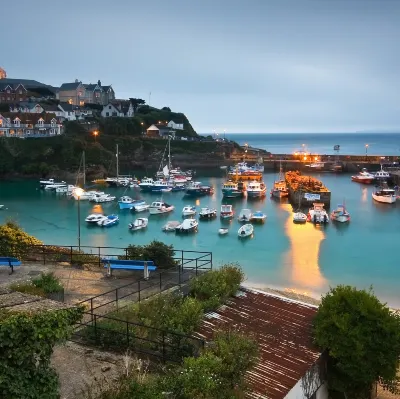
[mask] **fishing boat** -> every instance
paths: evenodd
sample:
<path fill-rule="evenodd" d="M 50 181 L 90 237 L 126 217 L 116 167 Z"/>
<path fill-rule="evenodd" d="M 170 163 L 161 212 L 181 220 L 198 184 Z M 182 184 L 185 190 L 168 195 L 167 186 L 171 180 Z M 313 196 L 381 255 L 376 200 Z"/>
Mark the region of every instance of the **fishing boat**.
<path fill-rule="evenodd" d="M 118 201 L 119 208 L 122 209 L 132 209 L 133 204 L 134 200 L 131 197 L 127 196 L 122 196 Z"/>
<path fill-rule="evenodd" d="M 336 209 L 331 212 L 330 216 L 332 221 L 340 222 L 342 223 L 349 222 L 350 220 L 350 215 L 345 206 L 344 203 L 343 204 L 339 204 Z"/>
<path fill-rule="evenodd" d="M 148 219 L 146 218 L 137 218 L 134 222 L 129 224 L 129 229 L 134 230 L 134 231 L 146 228 L 148 224 Z"/>
<path fill-rule="evenodd" d="M 383 169 L 383 165 L 381 165 L 381 169 L 373 174 L 376 180 L 385 181 L 390 178 L 390 174 Z"/>
<path fill-rule="evenodd" d="M 311 169 L 320 171 L 324 169 L 325 164 L 322 162 L 316 162 L 308 165 L 304 165 L 307 167 L 311 168 Z"/>
<path fill-rule="evenodd" d="M 110 216 L 106 216 L 106 218 L 97 222 L 98 225 L 104 227 L 111 227 L 119 223 L 119 219 L 118 215 L 108 215 Z"/>
<path fill-rule="evenodd" d="M 85 200 L 91 200 L 94 196 L 99 195 L 103 195 L 106 193 L 97 191 L 92 190 L 88 191 L 82 190 L 82 191 L 79 196 L 77 190 L 73 190 L 71 194 L 72 197 L 76 200 L 84 201 Z"/>
<path fill-rule="evenodd" d="M 196 212 L 196 207 L 191 205 L 187 205 L 183 207 L 182 214 L 185 218 L 185 216 L 191 216 L 195 215 L 197 211 Z"/>
<path fill-rule="evenodd" d="M 108 217 L 104 215 L 99 213 L 94 213 L 96 214 L 91 214 L 86 217 L 85 220 L 87 223 L 92 224 L 96 224 L 101 221 L 106 219 Z"/>
<path fill-rule="evenodd" d="M 178 183 L 174 182 L 172 186 L 171 191 L 174 192 L 185 191 L 186 189 L 186 185 L 182 183 Z"/>
<path fill-rule="evenodd" d="M 238 217 L 238 221 L 241 222 L 249 222 L 251 220 L 252 214 L 251 210 L 249 209 L 242 209 Z"/>
<path fill-rule="evenodd" d="M 255 211 L 251 216 L 250 221 L 253 222 L 259 222 L 263 223 L 267 217 L 268 216 L 264 213 L 260 211 Z"/>
<path fill-rule="evenodd" d="M 375 180 L 375 176 L 372 174 L 368 172 L 366 168 L 363 168 L 357 175 L 351 176 L 351 179 L 352 181 L 364 184 L 370 184 Z"/>
<path fill-rule="evenodd" d="M 62 185 L 64 186 L 60 186 L 55 189 L 56 193 L 63 194 L 71 194 L 72 192 L 76 187 L 73 185 Z"/>
<path fill-rule="evenodd" d="M 228 234 L 229 230 L 228 228 L 221 228 L 218 230 L 218 234 L 220 235 L 224 235 Z"/>
<path fill-rule="evenodd" d="M 96 194 L 92 196 L 89 200 L 89 201 L 97 203 L 102 203 L 111 202 L 115 200 L 117 198 L 114 196 L 109 195 L 111 194 L 102 194 L 96 193 Z"/>
<path fill-rule="evenodd" d="M 261 161 L 255 164 L 251 166 L 250 166 L 244 161 L 237 164 L 230 168 L 230 172 L 233 173 L 239 172 L 237 173 L 241 174 L 251 172 L 259 173 L 263 173 L 264 171 L 264 165 L 261 164 L 262 160 L 261 156 L 258 161 Z"/>
<path fill-rule="evenodd" d="M 54 190 L 54 192 L 57 188 L 66 186 L 66 182 L 64 181 L 60 182 L 54 182 L 51 184 L 47 184 L 43 186 L 44 189 L 48 191 Z"/>
<path fill-rule="evenodd" d="M 176 227 L 175 232 L 178 233 L 188 233 L 197 231 L 198 226 L 198 222 L 197 220 L 193 218 L 188 218 L 190 219 L 185 219 L 181 224 Z"/>
<path fill-rule="evenodd" d="M 235 198 L 243 196 L 243 194 L 245 190 L 244 183 L 234 182 L 230 180 L 223 184 L 222 191 L 223 197 L 226 198 Z"/>
<path fill-rule="evenodd" d="M 311 222 L 315 224 L 328 224 L 329 222 L 329 218 L 327 213 L 325 209 L 324 208 L 324 204 L 322 203 L 313 203 L 313 208 L 310 208 L 307 217 L 307 221 Z"/>
<path fill-rule="evenodd" d="M 298 211 L 293 214 L 293 222 L 299 224 L 306 223 L 307 221 L 307 215 L 302 212 Z"/>
<path fill-rule="evenodd" d="M 213 187 L 209 186 L 202 185 L 201 182 L 190 182 L 186 188 L 185 195 L 193 197 L 203 196 L 207 195 L 211 195 L 215 192 L 214 191 Z"/>
<path fill-rule="evenodd" d="M 377 190 L 372 193 L 372 198 L 376 201 L 381 203 L 385 203 L 392 204 L 396 202 L 397 198 L 396 191 L 393 189 L 385 188 L 381 186 Z"/>
<path fill-rule="evenodd" d="M 280 169 L 279 173 L 278 180 L 275 181 L 273 187 L 271 191 L 271 196 L 275 197 L 276 198 L 281 198 L 288 197 L 289 195 L 289 191 L 286 184 L 283 173 L 282 168 L 280 163 Z"/>
<path fill-rule="evenodd" d="M 150 205 L 145 202 L 146 201 L 140 200 L 135 200 L 137 201 L 133 201 L 131 210 L 134 212 L 141 212 L 146 211 L 149 209 Z"/>
<path fill-rule="evenodd" d="M 241 226 L 238 231 L 238 236 L 239 238 L 243 238 L 248 237 L 252 235 L 254 231 L 254 228 L 252 224 L 246 224 L 242 226 Z"/>
<path fill-rule="evenodd" d="M 172 205 L 170 205 L 160 200 L 152 202 L 152 203 L 149 208 L 149 211 L 151 215 L 160 214 L 164 214 L 170 212 L 174 210 L 174 206 Z"/>
<path fill-rule="evenodd" d="M 172 186 L 171 185 L 168 181 L 162 180 L 158 180 L 154 182 L 150 190 L 152 192 L 168 192 L 172 190 Z"/>
<path fill-rule="evenodd" d="M 267 189 L 265 183 L 263 182 L 253 181 L 248 184 L 247 189 L 247 194 L 248 198 L 257 198 L 264 197 L 266 194 Z"/>
<path fill-rule="evenodd" d="M 211 219 L 216 217 L 217 215 L 217 211 L 218 210 L 206 207 L 205 207 L 201 209 L 201 210 L 199 213 L 199 218 L 202 219 Z"/>
<path fill-rule="evenodd" d="M 140 183 L 139 184 L 139 188 L 143 191 L 148 191 L 150 192 L 154 183 L 154 180 L 151 178 L 144 177 L 146 178 L 142 179 Z"/>
<path fill-rule="evenodd" d="M 169 221 L 162 227 L 162 231 L 166 232 L 170 232 L 175 231 L 177 227 L 182 223 L 178 221 Z"/>
<path fill-rule="evenodd" d="M 232 218 L 234 215 L 234 213 L 232 205 L 228 205 L 224 204 L 225 205 L 221 205 L 220 216 L 221 218 L 226 219 Z"/>

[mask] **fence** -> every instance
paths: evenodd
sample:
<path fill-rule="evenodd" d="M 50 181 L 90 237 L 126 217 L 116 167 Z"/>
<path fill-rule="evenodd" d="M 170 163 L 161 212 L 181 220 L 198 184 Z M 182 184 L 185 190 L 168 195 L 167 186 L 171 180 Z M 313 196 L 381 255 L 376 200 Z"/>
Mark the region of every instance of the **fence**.
<path fill-rule="evenodd" d="M 205 341 L 201 339 L 178 333 L 160 329 L 112 317 L 102 315 L 92 314 L 90 319 L 79 323 L 76 328 L 71 338 L 73 342 L 104 348 L 108 350 L 123 351 L 130 349 L 134 352 L 156 357 L 160 359 L 165 363 L 166 361 L 180 363 L 184 357 L 191 356 L 197 356 L 199 352 L 205 345 Z"/>

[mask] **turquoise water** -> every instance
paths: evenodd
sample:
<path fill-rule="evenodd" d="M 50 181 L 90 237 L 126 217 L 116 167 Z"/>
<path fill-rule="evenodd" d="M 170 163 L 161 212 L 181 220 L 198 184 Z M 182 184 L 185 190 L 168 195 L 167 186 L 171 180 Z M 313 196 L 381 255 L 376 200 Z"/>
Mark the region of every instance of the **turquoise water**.
<path fill-rule="evenodd" d="M 320 228 L 311 224 L 293 225 L 291 217 L 291 205 L 274 201 L 268 197 L 263 200 L 236 199 L 231 202 L 237 214 L 245 207 L 266 212 L 268 216 L 264 225 L 256 225 L 253 239 L 239 240 L 236 233 L 240 226 L 237 221 L 221 222 L 219 218 L 212 221 L 200 221 L 198 233 L 186 236 L 164 233 L 160 228 L 169 220 L 180 220 L 182 207 L 187 204 L 220 208 L 222 198 L 221 193 L 222 178 L 199 178 L 203 183 L 213 185 L 216 189 L 214 196 L 193 200 L 183 199 L 183 193 L 164 193 L 164 200 L 176 206 L 175 211 L 165 216 L 149 216 L 149 225 L 146 231 L 130 232 L 127 225 L 136 217 L 129 210 L 119 211 L 117 203 L 96 205 L 82 200 L 81 208 L 82 245 L 123 247 L 129 244 L 145 244 L 154 238 L 173 245 L 178 249 L 212 251 L 216 265 L 225 262 L 239 262 L 245 270 L 249 283 L 255 286 L 271 286 L 293 289 L 309 294 L 325 292 L 331 286 L 342 283 L 364 288 L 373 285 L 375 292 L 383 299 L 396 306 L 400 304 L 400 291 L 398 287 L 400 273 L 398 249 L 400 226 L 400 202 L 396 205 L 377 204 L 372 201 L 371 194 L 373 187 L 367 187 L 351 182 L 348 175 L 316 175 L 332 190 L 332 207 L 344 199 L 352 218 L 349 225 L 331 225 Z M 15 220 L 27 231 L 48 244 L 77 245 L 77 201 L 39 190 L 36 182 L 0 182 L 0 204 L 4 204 L 6 209 L 0 210 L 0 224 L 9 218 Z M 106 229 L 85 225 L 84 218 L 95 210 L 103 210 L 105 214 L 118 213 L 120 217 L 120 225 Z M 158 195 L 144 194 L 135 189 L 128 189 L 126 194 L 136 198 L 143 197 L 150 203 Z M 217 232 L 221 226 L 228 226 L 230 230 L 228 236 L 219 236 Z M 125 189 L 107 188 L 107 192 L 121 197 Z M 271 174 L 265 174 L 265 180 L 270 190 L 275 176 Z"/>
<path fill-rule="evenodd" d="M 332 155 L 334 152 L 333 146 L 340 145 L 340 153 L 348 155 L 365 155 L 365 145 L 368 144 L 368 155 L 395 156 L 400 156 L 400 133 L 329 133 L 287 134 L 246 134 L 226 134 L 226 138 L 232 139 L 242 145 L 246 143 L 253 147 L 267 150 L 275 154 L 284 154 L 302 150 L 303 148 L 307 151 L 314 153 Z"/>

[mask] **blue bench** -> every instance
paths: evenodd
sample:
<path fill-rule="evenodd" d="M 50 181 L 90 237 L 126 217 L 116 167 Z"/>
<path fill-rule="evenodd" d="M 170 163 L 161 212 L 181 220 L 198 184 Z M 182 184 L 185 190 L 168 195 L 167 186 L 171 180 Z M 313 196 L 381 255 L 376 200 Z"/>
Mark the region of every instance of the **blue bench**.
<path fill-rule="evenodd" d="M 101 260 L 104 266 L 108 271 L 108 275 L 112 276 L 112 270 L 116 269 L 125 270 L 144 270 L 144 278 L 147 279 L 149 278 L 149 272 L 157 270 L 157 266 L 155 266 L 153 261 L 130 260 L 126 260 L 110 259 L 106 258 Z"/>
<path fill-rule="evenodd" d="M 0 266 L 6 266 L 10 267 L 11 271 L 10 275 L 11 274 L 14 272 L 14 268 L 15 266 L 19 266 L 21 265 L 21 261 L 16 258 L 12 257 L 0 257 Z"/>

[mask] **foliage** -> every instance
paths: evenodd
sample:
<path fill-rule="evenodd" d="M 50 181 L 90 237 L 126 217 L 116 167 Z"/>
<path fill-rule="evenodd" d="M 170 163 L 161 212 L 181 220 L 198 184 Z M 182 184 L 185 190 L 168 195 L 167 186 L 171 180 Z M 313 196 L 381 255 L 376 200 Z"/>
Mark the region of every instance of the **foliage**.
<path fill-rule="evenodd" d="M 2 310 L 0 314 L 0 396 L 9 399 L 27 398 L 32 399 L 54 399 L 59 398 L 58 389 L 58 376 L 49 363 L 54 345 L 58 342 L 67 339 L 71 332 L 71 326 L 81 318 L 83 312 L 79 307 L 54 311 L 41 311 L 34 313 L 14 313 Z"/>
<path fill-rule="evenodd" d="M 171 112 L 171 109 L 168 107 L 164 107 L 160 109 L 162 110 L 160 111 L 164 111 Z"/>
<path fill-rule="evenodd" d="M 8 222 L 0 226 L 0 256 L 8 256 L 15 257 L 19 259 L 22 259 L 28 255 L 32 246 L 44 244 L 39 240 L 23 231 L 16 223 L 12 222 Z"/>
<path fill-rule="evenodd" d="M 372 384 L 379 380 L 392 391 L 395 391 L 396 372 L 399 365 L 400 347 L 400 317 L 392 312 L 374 296 L 372 291 L 358 290 L 349 286 L 339 286 L 330 290 L 328 294 L 323 297 L 314 324 L 315 341 L 323 350 L 327 350 L 329 354 L 328 369 L 328 379 L 330 387 L 340 392 L 345 393 L 348 398 L 368 397 Z"/>
<path fill-rule="evenodd" d="M 162 242 L 154 240 L 149 244 L 143 246 L 137 245 L 129 245 L 127 249 L 127 259 L 138 260 L 149 260 L 153 261 L 156 266 L 160 269 L 166 269 L 174 267 L 178 264 L 174 259 L 174 255 L 175 253 L 172 245 L 167 245 Z"/>
<path fill-rule="evenodd" d="M 14 283 L 9 286 L 10 289 L 23 293 L 33 295 L 44 297 L 46 296 L 46 295 L 43 289 L 36 286 L 30 282 L 23 282 L 19 283 Z"/>
<path fill-rule="evenodd" d="M 190 281 L 190 294 L 196 298 L 203 302 L 204 310 L 211 310 L 228 299 L 229 297 L 234 295 L 238 290 L 240 285 L 244 280 L 244 274 L 239 265 L 234 263 L 223 265 L 220 269 L 210 271 L 202 275 L 195 279 Z"/>
<path fill-rule="evenodd" d="M 145 104 L 145 100 L 137 98 L 129 98 L 129 99 L 131 103 L 135 113 L 136 113 L 140 105 L 144 105 Z"/>
<path fill-rule="evenodd" d="M 50 272 L 51 273 L 44 273 L 39 277 L 35 279 L 32 280 L 33 285 L 41 289 L 47 294 L 49 293 L 53 293 L 62 292 L 64 288 L 60 281 L 54 274 Z"/>

